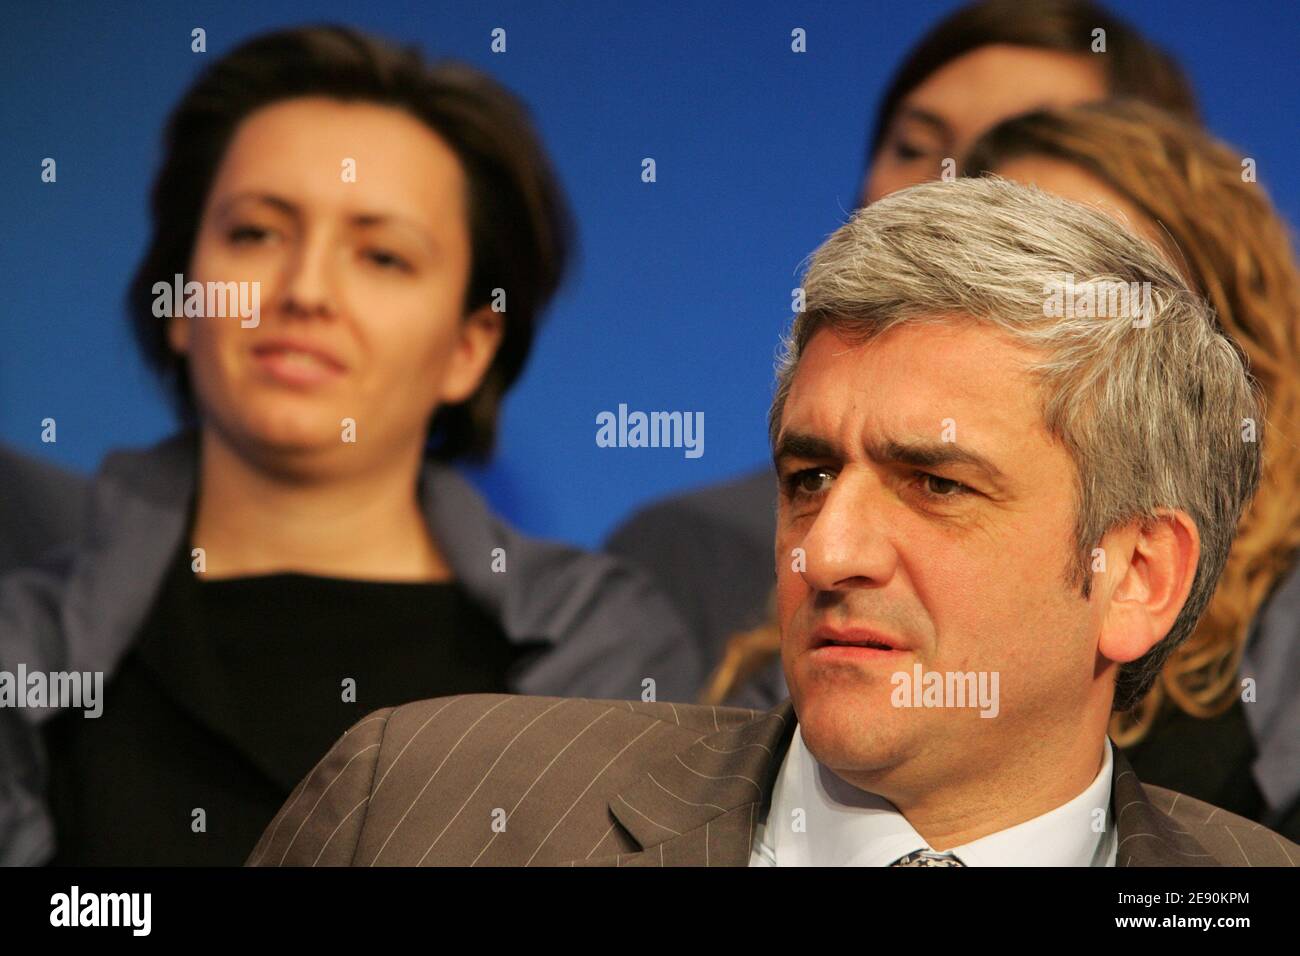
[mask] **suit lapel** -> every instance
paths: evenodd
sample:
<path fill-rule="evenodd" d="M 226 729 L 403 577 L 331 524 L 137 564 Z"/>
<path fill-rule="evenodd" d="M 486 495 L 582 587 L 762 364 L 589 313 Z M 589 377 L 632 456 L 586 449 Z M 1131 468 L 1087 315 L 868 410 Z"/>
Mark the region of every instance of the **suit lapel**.
<path fill-rule="evenodd" d="M 609 811 L 641 849 L 587 862 L 602 865 L 653 865 L 745 866 L 748 862 L 755 823 L 770 796 L 780 763 L 789 745 L 794 726 L 792 705 L 789 699 L 741 726 L 706 735 L 690 746 L 661 760 L 609 802 Z"/>
<path fill-rule="evenodd" d="M 704 736 L 693 745 L 662 760 L 608 802 L 611 814 L 640 847 L 627 853 L 583 861 L 587 865 L 650 865 L 747 866 L 752 846 L 754 827 L 768 801 L 795 725 L 791 701 L 787 699 L 773 709 L 739 727 Z M 1126 757 L 1115 748 L 1112 805 L 1118 844 L 1116 866 L 1217 866 L 1207 849 L 1151 803 Z"/>
<path fill-rule="evenodd" d="M 1116 866 L 1219 866 L 1213 855 L 1187 832 L 1179 828 L 1175 820 L 1155 807 L 1147 796 L 1129 762 L 1119 749 L 1114 748 L 1114 776 L 1112 784 L 1112 812 L 1116 820 L 1117 846 Z"/>

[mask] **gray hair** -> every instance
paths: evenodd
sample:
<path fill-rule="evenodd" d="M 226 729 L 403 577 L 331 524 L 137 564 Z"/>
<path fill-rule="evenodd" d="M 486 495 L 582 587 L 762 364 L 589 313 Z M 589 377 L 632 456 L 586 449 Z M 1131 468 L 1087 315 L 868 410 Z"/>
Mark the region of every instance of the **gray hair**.
<path fill-rule="evenodd" d="M 814 253 L 804 279 L 805 306 L 783 343 L 769 420 L 769 438 L 776 447 L 785 402 L 801 355 L 816 332 L 828 328 L 852 342 L 865 343 L 901 323 L 974 321 L 994 327 L 1042 357 L 1028 368 L 1040 388 L 1043 421 L 1048 433 L 1063 444 L 1075 463 L 1075 555 L 1065 578 L 1086 600 L 1091 594 L 1091 553 L 1107 531 L 1136 521 L 1148 529 L 1161 508 L 1183 510 L 1194 520 L 1202 550 L 1189 596 L 1168 634 L 1143 657 L 1120 667 L 1112 709 L 1125 711 L 1140 702 L 1173 650 L 1192 632 L 1214 592 L 1241 516 L 1258 487 L 1261 466 L 1262 400 L 1239 349 L 1218 327 L 1212 310 L 1155 248 L 1097 210 L 994 177 L 922 184 L 896 193 L 860 210 Z M 1143 289 L 1141 316 L 1126 292 Z M 1064 310 L 1057 294 L 1064 289 L 1073 293 Z"/>

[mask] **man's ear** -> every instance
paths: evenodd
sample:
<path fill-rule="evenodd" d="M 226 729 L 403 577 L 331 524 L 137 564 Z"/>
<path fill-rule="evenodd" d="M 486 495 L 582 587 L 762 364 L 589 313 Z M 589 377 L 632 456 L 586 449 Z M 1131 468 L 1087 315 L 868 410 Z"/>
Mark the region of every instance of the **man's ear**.
<path fill-rule="evenodd" d="M 1098 649 L 1103 656 L 1116 663 L 1126 663 L 1142 657 L 1168 634 L 1184 605 L 1195 577 L 1200 555 L 1199 532 L 1193 520 L 1185 512 L 1161 508 L 1157 518 L 1144 526 L 1132 525 L 1106 535 L 1108 561 L 1119 578 L 1111 589 L 1101 628 Z"/>
<path fill-rule="evenodd" d="M 448 364 L 439 395 L 440 405 L 454 405 L 465 401 L 477 390 L 492 362 L 503 340 L 505 319 L 504 314 L 493 310 L 490 305 L 485 305 L 463 318 L 451 359 Z"/>
<path fill-rule="evenodd" d="M 174 316 L 167 319 L 166 334 L 167 339 L 173 351 L 179 355 L 184 355 L 188 354 L 190 326 L 188 319 L 183 316 Z"/>

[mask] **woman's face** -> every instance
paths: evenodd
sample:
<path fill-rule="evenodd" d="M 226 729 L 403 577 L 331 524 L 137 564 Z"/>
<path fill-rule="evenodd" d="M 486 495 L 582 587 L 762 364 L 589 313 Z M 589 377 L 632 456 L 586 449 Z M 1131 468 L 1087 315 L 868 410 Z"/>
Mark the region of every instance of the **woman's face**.
<path fill-rule="evenodd" d="M 981 134 L 1004 119 L 1043 107 L 1072 105 L 1100 100 L 1107 96 L 1106 79 L 1099 60 L 1091 54 L 1077 54 L 999 44 L 978 48 L 945 64 L 901 100 L 864 184 L 862 199 L 864 205 L 902 188 L 941 177 L 945 159 L 954 160 L 954 170 L 961 167 L 968 149 Z"/>
<path fill-rule="evenodd" d="M 168 328 L 172 347 L 186 355 L 201 420 L 236 448 L 273 461 L 347 461 L 349 468 L 419 451 L 436 407 L 463 401 L 474 393 L 501 340 L 501 316 L 485 308 L 468 317 L 461 314 L 471 263 L 465 175 L 453 151 L 425 125 L 396 108 L 313 97 L 276 102 L 246 117 L 231 141 L 206 202 L 186 281 L 257 283 L 260 316 L 256 326 L 237 317 L 172 318 Z"/>

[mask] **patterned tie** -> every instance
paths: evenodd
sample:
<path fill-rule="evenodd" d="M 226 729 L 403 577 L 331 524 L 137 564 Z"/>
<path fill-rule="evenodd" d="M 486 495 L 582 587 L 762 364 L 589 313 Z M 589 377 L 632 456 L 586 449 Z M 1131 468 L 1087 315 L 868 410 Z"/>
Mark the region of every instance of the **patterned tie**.
<path fill-rule="evenodd" d="M 962 867 L 967 866 L 950 851 L 940 852 L 929 850 L 919 850 L 904 856 L 891 864 L 892 867 Z"/>

